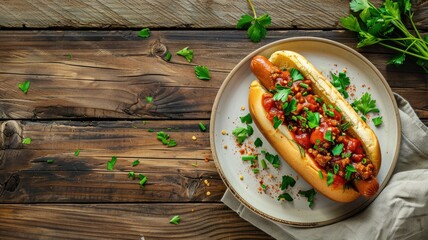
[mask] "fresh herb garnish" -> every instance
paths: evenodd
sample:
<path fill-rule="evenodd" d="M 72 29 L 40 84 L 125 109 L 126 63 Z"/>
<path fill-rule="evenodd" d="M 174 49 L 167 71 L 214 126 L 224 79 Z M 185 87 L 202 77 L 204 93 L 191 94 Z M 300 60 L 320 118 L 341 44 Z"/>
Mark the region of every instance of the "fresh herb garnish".
<path fill-rule="evenodd" d="M 334 175 L 333 173 L 329 171 L 327 174 L 327 185 L 330 186 L 334 181 Z"/>
<path fill-rule="evenodd" d="M 173 224 L 178 225 L 180 223 L 181 219 L 179 215 L 175 215 L 177 216 L 172 217 L 169 222 Z"/>
<path fill-rule="evenodd" d="M 157 133 L 157 139 L 161 141 L 162 143 L 168 147 L 173 147 L 177 145 L 175 140 L 172 139 L 171 140 L 169 135 L 162 131 Z"/>
<path fill-rule="evenodd" d="M 332 135 L 332 131 L 331 130 L 327 130 L 324 135 L 324 139 L 328 141 L 333 142 Z"/>
<path fill-rule="evenodd" d="M 303 83 L 299 83 L 299 86 L 304 88 L 306 89 L 310 86 L 307 84 Z M 307 94 L 307 93 L 306 92 L 306 94 Z"/>
<path fill-rule="evenodd" d="M 190 63 L 192 61 L 193 57 L 193 50 L 189 50 L 188 47 L 186 47 L 176 52 L 177 55 L 185 57 L 187 61 L 188 62 Z"/>
<path fill-rule="evenodd" d="M 283 200 L 289 201 L 289 202 L 293 201 L 293 199 L 290 194 L 286 193 L 283 193 L 278 196 L 278 201 Z"/>
<path fill-rule="evenodd" d="M 375 126 L 378 126 L 382 124 L 383 122 L 382 116 L 378 116 L 380 117 L 376 117 L 372 119 L 373 122 Z"/>
<path fill-rule="evenodd" d="M 333 170 L 334 170 L 334 174 L 337 174 L 340 168 L 338 164 L 335 164 Z"/>
<path fill-rule="evenodd" d="M 353 173 L 357 172 L 353 165 L 352 164 L 348 164 L 345 169 L 345 178 L 348 182 L 350 180 L 352 173 Z"/>
<path fill-rule="evenodd" d="M 117 157 L 116 156 L 112 156 L 111 160 L 107 162 L 107 169 L 108 171 L 112 171 L 113 170 L 115 165 L 117 161 Z"/>
<path fill-rule="evenodd" d="M 237 139 L 238 143 L 242 144 L 245 140 L 247 137 L 247 128 L 242 127 L 238 127 L 232 131 L 232 133 Z"/>
<path fill-rule="evenodd" d="M 129 173 L 128 171 L 128 176 L 127 174 L 128 178 L 132 178 L 134 181 L 135 177 L 135 172 L 134 171 L 130 171 Z"/>
<path fill-rule="evenodd" d="M 321 170 L 318 171 L 318 173 L 321 180 L 322 178 L 323 180 L 324 176 Z"/>
<path fill-rule="evenodd" d="M 250 161 L 251 164 L 254 164 L 254 160 L 256 160 L 258 158 L 257 155 L 246 155 L 248 156 L 243 156 L 241 157 L 243 161 Z"/>
<path fill-rule="evenodd" d="M 349 97 L 349 95 L 347 91 L 346 90 L 347 88 L 350 84 L 350 80 L 348 76 L 347 77 L 346 72 L 341 72 L 337 75 L 333 74 L 335 73 L 330 72 L 332 77 L 332 80 L 334 81 L 331 82 L 334 87 L 343 95 L 345 99 Z"/>
<path fill-rule="evenodd" d="M 273 125 L 274 129 L 276 129 L 284 122 L 277 117 L 277 116 L 274 116 L 273 121 Z"/>
<path fill-rule="evenodd" d="M 240 119 L 242 123 L 251 124 L 253 122 L 252 119 L 251 115 L 249 112 L 247 115 L 240 117 Z"/>
<path fill-rule="evenodd" d="M 140 164 L 140 162 L 138 158 L 137 160 L 133 161 L 132 166 L 134 167 Z"/>
<path fill-rule="evenodd" d="M 309 203 L 309 207 L 312 208 L 314 203 L 314 196 L 316 195 L 316 191 L 312 188 L 312 189 L 305 191 L 300 190 L 298 193 L 298 194 L 303 196 L 307 198 Z"/>
<path fill-rule="evenodd" d="M 339 156 L 341 153 L 343 149 L 344 145 L 342 142 L 341 144 L 337 144 L 337 145 L 333 147 L 332 152 L 334 156 Z"/>
<path fill-rule="evenodd" d="M 312 129 L 319 126 L 320 119 L 320 115 L 319 112 L 315 112 L 315 113 L 311 111 L 307 111 L 307 118 L 309 127 Z"/>
<path fill-rule="evenodd" d="M 251 125 L 247 125 L 247 133 L 248 137 L 251 136 L 254 132 L 254 131 Z"/>
<path fill-rule="evenodd" d="M 200 130 L 200 131 L 205 132 L 207 129 L 205 125 L 201 122 L 200 121 L 198 125 Z"/>
<path fill-rule="evenodd" d="M 254 143 L 255 147 L 261 147 L 263 144 L 262 140 L 259 138 L 257 138 Z"/>
<path fill-rule="evenodd" d="M 278 155 L 274 155 L 269 153 L 269 152 L 263 150 L 262 152 L 265 156 L 266 160 L 271 163 L 274 168 L 279 168 L 280 164 L 280 160 Z"/>
<path fill-rule="evenodd" d="M 290 102 L 285 102 L 282 107 L 284 111 L 285 116 L 286 115 L 288 115 L 292 112 L 293 112 L 297 110 L 297 100 L 293 98 Z"/>
<path fill-rule="evenodd" d="M 279 90 L 277 90 L 277 91 L 273 97 L 273 100 L 278 101 L 286 102 L 288 98 L 288 96 L 291 92 L 291 89 L 289 88 L 283 88 Z"/>
<path fill-rule="evenodd" d="M 164 60 L 168 62 L 170 61 L 172 56 L 171 52 L 167 51 L 166 51 L 164 56 Z"/>
<path fill-rule="evenodd" d="M 81 150 L 79 149 L 78 149 L 74 151 L 74 156 L 79 156 Z"/>
<path fill-rule="evenodd" d="M 367 162 L 367 159 L 365 158 L 363 158 L 361 162 L 364 166 Z"/>
<path fill-rule="evenodd" d="M 49 159 L 45 161 L 49 164 L 55 163 L 54 162 L 54 160 L 53 159 Z"/>
<path fill-rule="evenodd" d="M 140 30 L 138 34 L 139 37 L 144 38 L 148 38 L 150 36 L 150 32 L 149 28 L 145 28 L 141 30 Z"/>
<path fill-rule="evenodd" d="M 262 158 L 260 162 L 263 170 L 267 169 L 267 165 L 265 160 L 263 159 Z"/>
<path fill-rule="evenodd" d="M 22 140 L 22 144 L 26 144 L 27 145 L 31 144 L 32 140 L 31 138 L 27 137 L 28 138 L 23 138 Z"/>
<path fill-rule="evenodd" d="M 211 79 L 210 74 L 210 73 L 209 69 L 205 66 L 196 66 L 194 67 L 195 73 L 198 79 L 203 80 L 209 80 Z"/>
<path fill-rule="evenodd" d="M 253 168 L 252 170 L 254 174 L 257 174 L 261 171 L 257 168 Z"/>
<path fill-rule="evenodd" d="M 346 132 L 350 126 L 352 124 L 349 122 L 344 122 L 344 123 L 340 125 L 340 128 L 342 132 Z"/>
<path fill-rule="evenodd" d="M 285 190 L 286 189 L 290 186 L 293 187 L 296 183 L 295 179 L 290 176 L 286 175 L 285 175 L 282 177 L 281 190 Z"/>
<path fill-rule="evenodd" d="M 427 73 L 428 57 L 428 42 L 418 30 L 413 20 L 414 13 L 411 10 L 412 5 L 410 0 L 402 0 L 398 1 L 390 0 L 385 0 L 381 6 L 377 7 L 369 0 L 351 0 L 350 7 L 353 12 L 359 12 L 359 15 L 350 15 L 340 20 L 343 27 L 358 33 L 360 42 L 357 44 L 357 48 L 377 44 L 393 50 L 399 52 L 399 56 L 395 56 L 388 63 L 401 64 L 405 61 L 405 55 L 409 55 L 417 59 L 416 63 L 422 67 Z M 408 29 L 404 16 L 406 16 L 410 22 L 412 30 Z"/>
<path fill-rule="evenodd" d="M 27 93 L 30 87 L 30 82 L 31 81 L 27 80 L 23 83 L 19 83 L 18 86 L 18 87 L 24 94 L 28 94 Z"/>
<path fill-rule="evenodd" d="M 304 76 L 302 75 L 300 71 L 294 68 L 290 68 L 289 72 L 290 70 L 291 79 L 292 77 L 293 81 L 304 80 Z"/>
<path fill-rule="evenodd" d="M 351 104 L 355 110 L 360 112 L 364 115 L 368 114 L 369 112 L 373 112 L 378 113 L 380 109 L 376 108 L 376 100 L 372 99 L 371 100 L 371 95 L 367 92 L 363 94 L 361 98 L 356 100 Z"/>
<path fill-rule="evenodd" d="M 247 0 L 253 12 L 253 16 L 247 15 L 249 14 L 242 15 L 240 20 L 238 22 L 236 27 L 239 29 L 248 29 L 247 34 L 248 38 L 253 42 L 258 42 L 262 39 L 265 38 L 267 32 L 266 27 L 270 25 L 271 23 L 271 17 L 267 14 L 265 14 L 259 17 L 257 17 L 257 15 L 251 0 Z"/>
<path fill-rule="evenodd" d="M 147 103 L 152 103 L 153 101 L 153 97 L 151 96 L 146 96 L 146 99 Z"/>
<path fill-rule="evenodd" d="M 147 181 L 148 180 L 146 176 L 142 174 L 139 174 L 139 180 L 140 178 L 139 184 L 141 188 L 145 188 L 144 187 Z"/>

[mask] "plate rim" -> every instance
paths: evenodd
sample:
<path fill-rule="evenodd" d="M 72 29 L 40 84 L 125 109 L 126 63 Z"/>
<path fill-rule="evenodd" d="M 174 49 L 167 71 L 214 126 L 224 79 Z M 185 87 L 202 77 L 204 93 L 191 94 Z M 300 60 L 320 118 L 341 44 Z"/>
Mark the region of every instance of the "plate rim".
<path fill-rule="evenodd" d="M 334 223 L 347 218 L 357 213 L 365 208 L 373 202 L 382 191 L 391 178 L 397 163 L 399 152 L 399 147 L 401 143 L 401 124 L 398 107 L 393 93 L 385 78 L 377 68 L 367 58 L 357 51 L 350 47 L 338 42 L 329 39 L 317 37 L 291 37 L 272 42 L 254 50 L 241 60 L 239 62 L 229 73 L 221 85 L 214 101 L 210 118 L 210 146 L 216 168 L 223 182 L 233 195 L 236 198 L 246 207 L 258 215 L 270 220 L 280 223 L 296 227 L 318 227 Z M 371 68 L 381 81 L 387 92 L 393 104 L 398 133 L 396 145 L 398 149 L 393 156 L 391 167 L 387 173 L 383 182 L 380 187 L 380 191 L 373 197 L 365 201 L 358 207 L 343 215 L 325 221 L 311 222 L 298 222 L 282 219 L 272 216 L 257 209 L 249 203 L 235 191 L 232 185 L 227 179 L 219 163 L 214 138 L 215 132 L 214 125 L 219 102 L 223 94 L 224 90 L 238 70 L 252 57 L 265 50 L 281 44 L 298 41 L 314 41 L 329 44 L 343 49 L 354 55 L 360 59 Z"/>

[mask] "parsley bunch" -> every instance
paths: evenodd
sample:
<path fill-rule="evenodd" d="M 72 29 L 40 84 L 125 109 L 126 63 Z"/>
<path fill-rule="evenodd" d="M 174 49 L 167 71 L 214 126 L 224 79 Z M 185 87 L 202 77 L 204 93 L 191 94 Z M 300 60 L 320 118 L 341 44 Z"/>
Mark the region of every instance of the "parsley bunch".
<path fill-rule="evenodd" d="M 242 15 L 240 20 L 238 21 L 237 26 L 238 29 L 248 29 L 247 34 L 248 38 L 253 42 L 258 42 L 266 36 L 267 32 L 266 27 L 270 25 L 271 23 L 271 17 L 267 14 L 265 14 L 259 17 L 257 17 L 257 15 L 251 0 L 247 0 L 253 12 L 253 16 L 246 14 Z"/>
<path fill-rule="evenodd" d="M 413 18 L 414 13 L 411 10 L 411 4 L 410 0 L 387 0 L 378 8 L 373 5 L 369 0 L 352 0 L 350 3 L 350 9 L 359 15 L 351 15 L 340 20 L 343 27 L 359 34 L 360 41 L 357 45 L 358 48 L 371 45 L 377 44 L 399 52 L 399 54 L 391 58 L 387 64 L 401 64 L 404 62 L 406 55 L 408 55 L 416 58 L 416 63 L 422 67 L 428 73 L 428 34 L 423 38 L 414 23 Z M 402 20 L 404 16 L 408 18 L 410 22 L 415 34 L 412 34 L 406 27 Z"/>

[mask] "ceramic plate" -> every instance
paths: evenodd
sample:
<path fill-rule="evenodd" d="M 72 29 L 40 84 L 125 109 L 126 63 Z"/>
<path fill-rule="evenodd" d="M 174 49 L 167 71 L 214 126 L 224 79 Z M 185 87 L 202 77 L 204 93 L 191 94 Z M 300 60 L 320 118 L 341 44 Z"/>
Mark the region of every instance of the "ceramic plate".
<path fill-rule="evenodd" d="M 305 57 L 328 78 L 331 79 L 330 72 L 336 73 L 346 69 L 351 81 L 350 102 L 359 97 L 365 92 L 369 92 L 376 101 L 377 106 L 383 119 L 383 124 L 379 127 L 374 127 L 372 121 L 368 120 L 369 124 L 375 132 L 380 142 L 382 157 L 382 165 L 377 178 L 382 190 L 391 176 L 397 161 L 401 133 L 398 111 L 392 92 L 382 75 L 366 58 L 352 49 L 339 43 L 326 39 L 306 37 L 286 39 L 271 43 L 253 52 L 246 57 L 232 70 L 223 83 L 218 93 L 212 110 L 210 136 L 212 151 L 216 166 L 224 182 L 236 197 L 247 207 L 256 213 L 264 217 L 278 222 L 301 227 L 321 226 L 339 221 L 356 213 L 368 205 L 375 197 L 369 200 L 362 197 L 351 203 L 339 203 L 329 200 L 320 194 L 316 194 L 313 208 L 309 208 L 306 198 L 298 195 L 298 191 L 312 189 L 309 185 L 282 160 L 280 169 L 275 169 L 268 162 L 268 169 L 256 174 L 252 171 L 249 163 L 241 160 L 241 151 L 252 151 L 259 154 L 263 150 L 277 154 L 258 130 L 255 124 L 251 124 L 254 129 L 254 134 L 248 138 L 243 146 L 237 145 L 235 138 L 232 134 L 233 129 L 246 126 L 238 118 L 248 114 L 248 97 L 250 82 L 256 78 L 250 70 L 250 60 L 256 55 L 263 55 L 268 57 L 277 50 L 290 50 L 298 52 Z M 295 200 L 291 202 L 277 200 L 278 195 L 283 192 L 278 189 L 284 175 L 289 175 L 298 180 L 296 185 L 287 191 Z M 254 148 L 254 141 L 258 136 L 263 142 L 263 147 Z M 261 181 L 267 186 L 266 190 L 261 189 Z M 372 118 L 379 115 L 371 115 Z"/>

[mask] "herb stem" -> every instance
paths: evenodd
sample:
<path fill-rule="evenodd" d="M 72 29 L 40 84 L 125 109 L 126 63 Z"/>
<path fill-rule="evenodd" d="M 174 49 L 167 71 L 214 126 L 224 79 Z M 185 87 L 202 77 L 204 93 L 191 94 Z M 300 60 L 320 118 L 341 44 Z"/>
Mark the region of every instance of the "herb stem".
<path fill-rule="evenodd" d="M 379 43 L 380 45 L 397 51 L 407 54 L 411 55 L 415 57 L 423 59 L 428 61 L 428 57 L 427 57 L 413 53 L 413 52 L 406 51 L 399 48 L 397 48 L 388 44 L 387 44 L 380 42 Z"/>
<path fill-rule="evenodd" d="M 253 12 L 254 18 L 257 18 L 257 15 L 253 4 L 251 0 L 248 0 L 248 2 Z"/>

